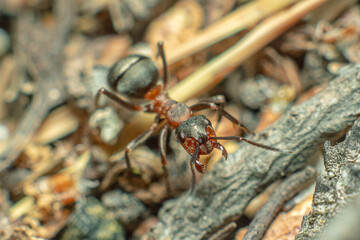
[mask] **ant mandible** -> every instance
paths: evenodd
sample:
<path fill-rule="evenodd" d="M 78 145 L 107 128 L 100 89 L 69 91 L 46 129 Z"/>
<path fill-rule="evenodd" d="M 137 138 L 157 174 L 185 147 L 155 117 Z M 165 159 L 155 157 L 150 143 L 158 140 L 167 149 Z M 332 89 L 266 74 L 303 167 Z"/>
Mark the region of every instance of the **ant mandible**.
<path fill-rule="evenodd" d="M 163 42 L 158 42 L 158 53 L 162 59 L 163 69 L 163 78 L 162 83 L 158 84 L 158 79 L 159 75 L 158 70 L 153 61 L 148 57 L 140 55 L 130 55 L 117 62 L 110 68 L 107 80 L 111 90 L 122 95 L 115 94 L 104 88 L 99 89 L 96 96 L 96 105 L 99 98 L 103 94 L 127 108 L 134 111 L 141 111 L 153 113 L 157 113 L 155 121 L 149 129 L 130 142 L 125 149 L 125 158 L 127 169 L 131 172 L 131 165 L 129 154 L 134 148 L 150 137 L 159 125 L 165 122 L 159 136 L 159 149 L 161 157 L 161 163 L 166 178 L 168 178 L 168 171 L 166 165 L 166 141 L 170 128 L 175 130 L 175 134 L 178 140 L 186 151 L 191 155 L 190 165 L 192 173 L 192 184 L 190 192 L 193 192 L 196 180 L 194 166 L 198 172 L 204 173 L 206 169 L 205 165 L 199 161 L 200 155 L 207 155 L 211 153 L 214 148 L 219 149 L 224 157 L 227 158 L 227 150 L 216 140 L 229 140 L 244 141 L 255 146 L 278 152 L 289 153 L 289 151 L 276 148 L 254 142 L 243 137 L 237 136 L 217 137 L 210 121 L 205 115 L 195 115 L 192 113 L 205 109 L 210 109 L 218 111 L 219 115 L 218 121 L 223 116 L 244 130 L 248 133 L 251 133 L 242 123 L 223 109 L 224 98 L 218 97 L 213 98 L 208 102 L 203 102 L 188 106 L 181 102 L 176 101 L 170 98 L 167 93 L 167 66 Z M 129 98 L 136 98 L 145 99 L 152 102 L 144 105 L 137 104 L 129 101 Z M 170 187 L 167 179 L 167 189 L 169 192 Z"/>

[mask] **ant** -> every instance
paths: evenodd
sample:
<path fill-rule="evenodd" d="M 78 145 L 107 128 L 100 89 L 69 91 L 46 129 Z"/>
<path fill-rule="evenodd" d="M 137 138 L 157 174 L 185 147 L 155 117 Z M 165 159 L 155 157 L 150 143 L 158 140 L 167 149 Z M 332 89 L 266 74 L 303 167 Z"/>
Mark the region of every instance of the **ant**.
<path fill-rule="evenodd" d="M 211 98 L 208 102 L 203 102 L 188 106 L 185 104 L 174 100 L 169 97 L 166 89 L 167 85 L 167 75 L 168 71 L 163 42 L 158 42 L 158 53 L 162 59 L 163 69 L 163 76 L 162 83 L 158 84 L 159 73 L 157 68 L 151 58 L 140 55 L 130 55 L 117 62 L 110 68 L 107 80 L 112 92 L 104 88 L 99 89 L 96 96 L 96 105 L 99 98 L 103 94 L 127 108 L 134 111 L 142 111 L 146 112 L 157 113 L 155 121 L 149 129 L 130 142 L 125 149 L 125 158 L 127 169 L 131 172 L 131 165 L 129 154 L 132 150 L 151 136 L 155 130 L 160 124 L 165 123 L 160 133 L 159 140 L 159 148 L 162 166 L 167 182 L 167 191 L 171 190 L 168 180 L 168 171 L 166 165 L 166 141 L 168 134 L 171 129 L 175 129 L 175 135 L 182 146 L 191 156 L 190 166 L 192 173 L 192 184 L 190 193 L 193 192 L 196 180 L 194 166 L 197 171 L 201 173 L 205 172 L 206 166 L 199 161 L 200 155 L 209 155 L 215 148 L 220 150 L 223 156 L 227 159 L 227 150 L 216 140 L 230 140 L 243 141 L 258 147 L 274 151 L 285 153 L 290 153 L 290 151 L 272 147 L 251 141 L 243 137 L 237 136 L 217 137 L 210 121 L 205 115 L 195 115 L 192 113 L 206 109 L 210 109 L 218 111 L 218 121 L 223 116 L 241 128 L 247 133 L 251 133 L 242 123 L 223 109 L 224 98 L 219 96 Z M 135 98 L 147 100 L 151 102 L 143 105 L 132 102 L 128 98 Z M 114 94 L 113 92 L 119 93 L 120 95 Z"/>

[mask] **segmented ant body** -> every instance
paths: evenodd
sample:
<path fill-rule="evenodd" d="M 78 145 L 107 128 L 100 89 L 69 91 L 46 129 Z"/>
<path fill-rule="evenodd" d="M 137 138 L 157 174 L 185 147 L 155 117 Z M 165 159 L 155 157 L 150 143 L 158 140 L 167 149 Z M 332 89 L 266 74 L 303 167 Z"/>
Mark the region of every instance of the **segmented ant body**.
<path fill-rule="evenodd" d="M 287 151 L 253 142 L 245 138 L 236 136 L 230 137 L 216 137 L 215 131 L 209 119 L 203 115 L 195 115 L 192 113 L 205 109 L 211 109 L 219 112 L 219 121 L 222 115 L 248 133 L 250 132 L 243 124 L 223 109 L 224 100 L 220 97 L 213 98 L 208 102 L 203 102 L 189 106 L 183 103 L 174 100 L 169 97 L 166 90 L 167 80 L 167 67 L 163 44 L 164 43 L 158 42 L 158 49 L 163 65 L 163 78 L 162 83 L 158 84 L 158 69 L 150 58 L 139 55 L 131 55 L 115 63 L 110 70 L 108 76 L 108 83 L 112 91 L 119 93 L 120 95 L 115 94 L 104 88 L 99 89 L 96 98 L 97 104 L 99 96 L 103 94 L 122 105 L 131 110 L 157 113 L 155 121 L 152 125 L 149 130 L 140 135 L 128 144 L 125 150 L 125 160 L 128 168 L 131 172 L 131 165 L 129 154 L 134 148 L 148 139 L 159 125 L 165 121 L 159 137 L 159 146 L 162 164 L 165 175 L 168 176 L 168 172 L 166 166 L 166 141 L 168 133 L 171 129 L 175 129 L 176 137 L 183 147 L 191 156 L 190 164 L 193 176 L 191 191 L 193 191 L 195 183 L 195 174 L 194 165 L 198 172 L 204 173 L 207 167 L 199 161 L 200 155 L 207 155 L 212 152 L 215 148 L 220 150 L 225 158 L 227 158 L 227 150 L 216 140 L 231 140 L 244 141 L 255 146 L 278 152 L 287 152 Z M 150 103 L 143 105 L 131 102 L 124 95 L 128 97 L 141 98 L 151 101 Z M 169 191 L 169 184 L 167 181 L 167 187 Z"/>

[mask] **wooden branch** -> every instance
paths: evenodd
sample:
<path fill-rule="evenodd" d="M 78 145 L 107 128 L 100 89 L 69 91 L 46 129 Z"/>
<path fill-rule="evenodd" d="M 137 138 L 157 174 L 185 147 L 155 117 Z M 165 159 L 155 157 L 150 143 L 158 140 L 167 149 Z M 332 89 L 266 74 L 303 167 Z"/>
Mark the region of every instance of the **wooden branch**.
<path fill-rule="evenodd" d="M 358 225 L 354 225 L 347 221 L 344 221 L 344 216 L 340 222 L 336 217 L 342 210 L 346 206 L 353 201 L 353 199 L 360 196 L 360 155 L 359 151 L 360 147 L 360 119 L 357 119 L 352 128 L 347 134 L 346 139 L 342 142 L 332 147 L 329 141 L 325 142 L 324 149 L 324 156 L 325 172 L 317 179 L 315 192 L 313 198 L 312 211 L 308 215 L 304 217 L 299 233 L 296 237 L 297 240 L 308 239 L 319 239 L 320 234 L 324 234 L 322 239 L 357 239 L 359 235 L 353 235 L 358 232 Z M 353 217 L 352 222 L 356 222 L 359 218 L 359 213 Z M 328 227 L 329 223 L 337 219 L 337 223 Z M 352 212 L 358 212 L 358 208 L 354 208 Z M 352 229 L 348 228 L 352 225 Z M 343 235 L 338 234 L 343 232 Z M 347 233 L 344 235 L 343 231 Z M 347 211 L 351 211 L 349 208 Z"/>
<path fill-rule="evenodd" d="M 262 149 L 243 143 L 239 144 L 239 149 L 228 157 L 227 162 L 221 161 L 216 164 L 211 172 L 207 173 L 196 186 L 194 196 L 184 195 L 177 199 L 166 202 L 160 211 L 158 223 L 149 235 L 150 239 L 205 239 L 228 222 L 241 216 L 249 202 L 268 185 L 284 176 L 292 173 L 305 167 L 309 159 L 314 156 L 320 144 L 328 134 L 339 132 L 353 123 L 355 116 L 360 114 L 360 64 L 355 64 L 341 71 L 341 75 L 331 81 L 325 89 L 304 103 L 293 107 L 269 128 L 249 139 L 257 142 L 279 148 L 292 150 L 294 154 L 283 154 Z"/>

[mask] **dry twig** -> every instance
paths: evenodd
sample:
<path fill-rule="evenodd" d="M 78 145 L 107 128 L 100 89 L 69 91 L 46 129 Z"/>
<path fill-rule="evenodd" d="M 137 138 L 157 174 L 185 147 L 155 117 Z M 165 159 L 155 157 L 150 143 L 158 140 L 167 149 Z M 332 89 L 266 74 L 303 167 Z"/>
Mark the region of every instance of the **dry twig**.
<path fill-rule="evenodd" d="M 280 210 L 284 203 L 292 198 L 295 194 L 299 192 L 310 184 L 315 180 L 316 175 L 316 171 L 311 167 L 307 167 L 302 170 L 291 175 L 282 182 L 277 188 L 274 192 L 271 197 L 268 201 L 260 210 L 252 221 L 248 228 L 247 232 L 242 240 L 251 240 L 262 239 L 267 229 L 270 225 L 276 215 Z"/>

